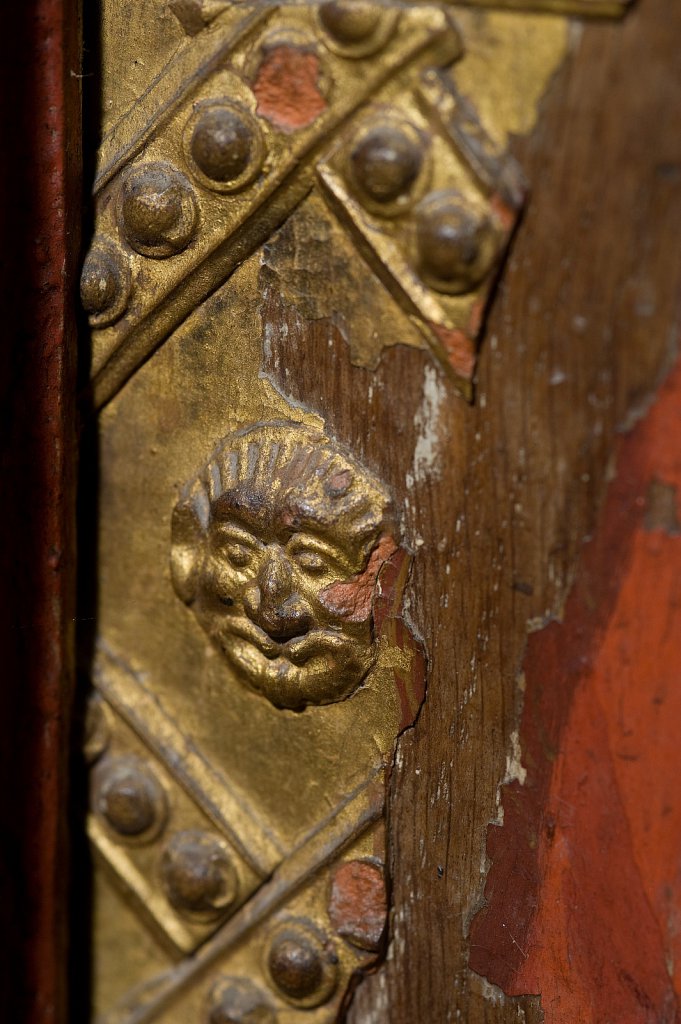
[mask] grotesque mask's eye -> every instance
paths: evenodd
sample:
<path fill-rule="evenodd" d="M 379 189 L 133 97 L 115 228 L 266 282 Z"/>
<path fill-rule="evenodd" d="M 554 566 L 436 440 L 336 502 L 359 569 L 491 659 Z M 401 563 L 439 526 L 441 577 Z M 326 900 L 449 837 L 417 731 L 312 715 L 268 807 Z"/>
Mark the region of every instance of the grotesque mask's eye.
<path fill-rule="evenodd" d="M 345 578 L 353 573 L 353 567 L 349 564 L 345 555 L 334 546 L 313 535 L 298 534 L 292 537 L 287 546 L 287 553 L 295 565 L 310 576 L 321 577 Z"/>
<path fill-rule="evenodd" d="M 253 553 L 249 548 L 242 544 L 235 542 L 230 542 L 225 545 L 224 550 L 229 561 L 234 567 L 241 568 L 247 567 L 251 562 L 253 558 Z"/>
<path fill-rule="evenodd" d="M 312 575 L 321 575 L 330 570 L 327 563 L 320 553 L 310 549 L 302 548 L 295 552 L 293 556 L 295 563 L 306 572 Z"/>
<path fill-rule="evenodd" d="M 231 521 L 218 521 L 213 524 L 212 533 L 212 543 L 215 554 L 234 568 L 245 569 L 252 564 L 262 546 L 252 534 L 238 524 Z"/>

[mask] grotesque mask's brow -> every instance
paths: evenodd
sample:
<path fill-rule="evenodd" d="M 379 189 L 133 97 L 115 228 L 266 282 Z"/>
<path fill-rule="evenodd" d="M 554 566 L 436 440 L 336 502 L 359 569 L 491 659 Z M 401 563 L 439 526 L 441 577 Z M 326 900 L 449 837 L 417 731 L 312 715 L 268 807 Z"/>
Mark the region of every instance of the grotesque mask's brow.
<path fill-rule="evenodd" d="M 220 522 L 233 521 L 254 533 L 260 533 L 269 526 L 271 519 L 271 510 L 268 506 L 266 497 L 258 492 L 247 492 L 241 489 L 233 489 L 222 494 L 213 504 L 211 512 L 214 520 Z"/>

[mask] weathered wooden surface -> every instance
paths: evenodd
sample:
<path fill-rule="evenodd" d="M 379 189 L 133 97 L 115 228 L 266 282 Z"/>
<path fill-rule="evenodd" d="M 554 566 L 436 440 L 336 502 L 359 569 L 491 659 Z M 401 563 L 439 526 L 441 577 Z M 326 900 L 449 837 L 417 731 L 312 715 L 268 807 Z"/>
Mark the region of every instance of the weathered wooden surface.
<path fill-rule="evenodd" d="M 65 989 L 67 862 L 65 857 L 67 761 L 71 682 L 71 641 L 74 627 L 75 383 L 75 341 L 72 292 L 77 270 L 80 223 L 79 30 L 76 3 L 40 0 L 28 5 L 11 5 L 3 12 L 0 69 L 0 119 L 4 143 L 0 304 L 3 335 L 0 358 L 0 457 L 2 468 L 2 542 L 0 546 L 0 647 L 2 654 L 0 693 L 0 816 L 1 828 L 0 905 L 2 909 L 3 954 L 0 975 L 0 1018 L 38 1024 L 66 1020 Z"/>
<path fill-rule="evenodd" d="M 681 13 L 658 0 L 645 0 L 623 25 L 586 27 L 573 59 L 553 85 L 538 131 L 517 149 L 534 195 L 488 326 L 474 408 L 462 403 L 424 350 L 400 346 L 385 351 L 376 370 L 355 367 L 334 318 L 309 314 L 277 285 L 276 251 L 295 244 L 283 231 L 264 260 L 262 309 L 271 348 L 267 372 L 285 394 L 324 414 L 332 431 L 383 474 L 404 509 L 405 535 L 416 553 L 410 615 L 430 654 L 429 692 L 416 726 L 402 735 L 391 785 L 392 942 L 386 966 L 359 986 L 348 1017 L 356 1024 L 382 1021 L 540 1021 L 586 1020 L 601 1024 L 610 1007 L 621 1020 L 675 1020 L 675 998 L 660 969 L 666 939 L 622 951 L 622 970 L 600 975 L 589 957 L 589 936 L 601 946 L 631 921 L 608 913 L 631 896 L 628 884 L 589 831 L 613 815 L 618 829 L 629 812 L 642 888 L 668 883 L 671 899 L 654 907 L 648 935 L 669 922 L 675 890 L 666 870 L 677 840 L 671 825 L 660 843 L 644 842 L 646 820 L 637 818 L 661 760 L 618 784 L 631 798 L 613 809 L 616 786 L 602 785 L 576 824 L 590 858 L 579 865 L 594 895 L 567 905 L 545 827 L 541 858 L 526 855 L 549 800 L 568 800 L 589 745 L 589 701 L 570 718 L 560 679 L 538 662 L 541 640 L 531 647 L 525 675 L 542 689 L 543 702 L 524 702 L 552 725 L 562 773 L 527 763 L 531 734 L 521 716 L 524 692 L 518 682 L 529 622 L 539 629 L 563 610 L 585 537 L 595 530 L 618 427 L 632 420 L 672 360 L 679 311 L 681 199 L 680 60 L 676 43 Z M 1 1016 L 38 1021 L 58 1019 L 63 1000 L 60 978 L 65 870 L 55 852 L 63 826 L 66 735 L 63 714 L 68 707 L 72 491 L 70 469 L 72 373 L 64 280 L 69 281 L 78 244 L 65 233 L 79 218 L 63 197 L 76 152 L 67 148 L 63 111 L 75 108 L 74 37 L 61 50 L 61 6 L 47 0 L 23 22 L 13 13 L 3 35 L 14 59 L 3 94 L 14 99 L 4 121 L 21 161 L 13 162 L 2 281 L 12 284 L 3 321 L 17 325 L 17 344 L 4 350 L 3 406 L 12 411 L 3 443 L 3 470 L 17 498 L 6 504 L 2 778 L 23 780 L 21 789 L 3 784 L 3 841 L 9 856 L 2 893 L 15 1002 Z M 644 555 L 669 560 L 674 524 L 663 496 L 648 503 L 650 535 L 638 524 Z M 487 839 L 494 862 L 489 878 L 517 895 L 509 922 L 490 889 L 485 950 L 470 951 L 468 936 L 479 932 L 488 864 Z M 572 691 L 600 700 L 608 727 L 616 727 L 620 692 L 603 684 L 619 662 L 601 663 L 600 690 L 569 676 Z M 613 581 L 605 563 L 590 580 L 589 599 L 606 615 Z M 553 657 L 582 673 L 578 639 L 557 631 Z M 540 785 L 541 803 L 509 811 L 521 779 Z M 375 283 L 360 270 L 358 292 L 344 301 L 380 308 Z M 564 968 L 574 935 L 582 939 L 579 986 Z M 652 461 L 629 493 L 640 499 L 659 468 Z M 570 819 L 554 824 L 577 859 Z M 663 650 L 666 624 L 656 618 L 650 647 Z M 674 711 L 670 703 L 663 736 L 671 760 Z M 555 899 L 571 918 L 569 932 L 554 912 Z M 606 757 L 605 728 L 594 737 L 598 755 Z M 331 281 L 337 269 L 332 263 L 316 269 Z M 599 987 L 612 995 L 602 1007 L 594 998 Z M 505 989 L 491 989 L 469 963 Z M 633 616 L 631 576 L 624 611 Z M 640 570 L 649 587 L 653 571 L 645 561 Z M 505 826 L 489 831 L 505 806 Z M 640 659 L 646 634 L 628 657 Z M 652 740 L 638 734 L 640 757 Z M 18 70 L 31 79 L 18 89 Z"/>
<path fill-rule="evenodd" d="M 593 537 L 585 547 L 563 617 L 531 637 L 524 664 L 526 684 L 520 739 L 527 775 L 522 786 L 516 782 L 503 791 L 504 826 L 490 831 L 488 851 L 493 862 L 486 889 L 487 908 L 474 920 L 471 935 L 471 965 L 508 992 L 540 991 L 547 1022 L 679 1020 L 679 939 L 677 923 L 681 889 L 678 862 L 681 829 L 676 794 L 681 759 L 678 748 L 681 657 L 679 598 L 681 551 L 678 498 L 681 481 L 681 365 L 677 365 L 644 418 L 618 447 L 617 467 Z"/>
<path fill-rule="evenodd" d="M 554 1003 L 542 1005 L 538 993 L 558 985 L 548 954 L 535 953 L 535 970 L 503 994 L 470 968 L 469 930 L 482 902 L 487 871 L 486 840 L 490 822 L 501 820 L 501 783 L 524 779 L 522 736 L 518 737 L 523 691 L 519 679 L 529 624 L 536 630 L 561 615 L 584 541 L 595 527 L 619 428 L 633 420 L 671 362 L 676 345 L 681 277 L 681 116 L 677 102 L 681 70 L 676 39 L 681 13 L 658 0 L 647 0 L 622 24 L 585 26 L 572 58 L 553 84 L 537 132 L 515 148 L 534 192 L 489 322 L 473 409 L 455 398 L 426 353 L 401 347 L 386 352 L 375 372 L 352 366 L 340 332 L 331 320 L 307 319 L 277 287 L 277 248 L 297 245 L 283 233 L 266 256 L 264 320 L 272 325 L 269 372 L 284 393 L 327 416 L 331 429 L 380 471 L 403 502 L 405 531 L 416 551 L 410 615 L 430 654 L 429 690 L 419 720 L 400 740 L 391 785 L 392 942 L 385 966 L 359 986 L 348 1019 L 357 1024 L 422 1020 L 513 1021 L 563 1021 Z M 519 856 L 504 884 L 526 886 L 529 903 L 551 919 L 553 890 L 543 887 L 543 866 Z M 599 978 L 592 974 L 570 1004 L 573 1020 L 603 1021 L 592 995 Z M 560 680 L 548 674 L 540 711 L 549 720 L 561 713 Z M 522 812 L 495 837 L 494 850 L 518 844 L 517 832 L 537 824 Z M 592 934 L 588 901 L 573 910 L 562 898 L 561 913 L 577 915 L 571 925 L 579 935 Z M 503 959 L 515 921 L 496 918 L 498 947 L 486 955 Z M 613 1000 L 640 982 L 609 974 Z M 608 573 L 592 589 L 594 607 L 606 599 Z M 627 901 L 626 883 L 614 874 L 612 900 Z M 628 1020 L 651 1020 L 644 1000 Z M 493 981 L 509 980 L 511 974 L 490 970 Z M 599 800 L 617 799 L 604 788 Z M 567 639 L 563 657 L 574 657 Z M 333 281 L 334 265 L 322 270 Z"/>
<path fill-rule="evenodd" d="M 403 739 L 393 779 L 392 807 L 394 943 L 389 964 L 359 992 L 352 1020 L 522 1020 L 513 1000 L 488 990 L 468 968 L 470 922 L 483 900 L 485 824 L 497 817 L 497 782 L 523 776 L 524 732 L 514 747 L 522 691 L 518 682 L 528 620 L 537 625 L 561 613 L 582 540 L 592 531 L 614 448 L 614 430 L 632 418 L 668 363 L 677 344 L 681 261 L 676 238 L 681 225 L 680 60 L 672 38 L 680 27 L 681 13 L 662 3 L 648 0 L 622 25 L 588 25 L 571 65 L 557 79 L 535 136 L 517 150 L 533 188 L 533 199 L 494 310 L 481 363 L 476 410 L 445 409 L 439 423 L 446 444 L 442 483 L 430 489 L 432 534 L 425 538 L 421 585 L 429 603 L 417 613 L 434 658 L 429 695 L 417 727 Z M 612 864 L 608 887 L 607 850 L 588 829 L 606 830 L 615 818 L 621 834 L 629 828 L 617 788 L 589 775 L 589 749 L 607 766 L 608 734 L 586 716 L 565 750 L 558 730 L 555 747 L 582 766 L 592 803 L 566 856 L 582 866 L 573 879 L 576 891 L 558 890 L 545 861 L 530 857 L 538 823 L 526 804 L 495 837 L 494 851 L 517 850 L 517 859 L 495 875 L 499 888 L 521 888 L 540 920 L 539 947 L 528 948 L 520 904 L 493 906 L 496 948 L 470 958 L 481 971 L 497 957 L 492 981 L 511 980 L 498 966 L 511 947 L 520 977 L 507 993 L 544 993 L 545 1022 L 676 1020 L 671 983 L 664 984 L 660 949 L 654 950 L 631 934 L 618 947 L 614 939 L 632 926 L 627 906 L 634 867 L 625 850 Z M 581 677 L 579 641 L 563 632 L 553 659 L 542 661 L 535 646 L 526 672 L 540 680 L 542 703 L 533 707 L 535 732 L 549 735 L 564 706 L 564 679 L 554 669 L 562 657 L 568 678 Z M 595 615 L 607 604 L 613 564 L 629 555 L 615 545 L 610 566 L 603 560 L 588 592 Z M 639 866 L 645 888 L 670 875 L 670 848 L 660 843 Z M 615 964 L 606 972 L 588 966 L 590 949 L 610 944 Z M 655 662 L 646 663 L 644 644 L 634 649 L 648 693 L 654 686 Z M 617 731 L 618 707 L 614 698 L 602 708 L 608 729 Z M 650 757 L 659 737 L 639 733 L 637 752 Z M 640 814 L 650 796 L 644 787 L 630 798 Z M 657 595 L 662 619 L 672 594 L 663 586 Z M 660 832 L 662 810 L 657 803 L 649 827 Z M 651 788 L 664 785 L 651 771 L 640 780 Z M 576 938 L 581 954 L 569 963 Z M 563 940 L 549 943 L 551 929 Z"/>

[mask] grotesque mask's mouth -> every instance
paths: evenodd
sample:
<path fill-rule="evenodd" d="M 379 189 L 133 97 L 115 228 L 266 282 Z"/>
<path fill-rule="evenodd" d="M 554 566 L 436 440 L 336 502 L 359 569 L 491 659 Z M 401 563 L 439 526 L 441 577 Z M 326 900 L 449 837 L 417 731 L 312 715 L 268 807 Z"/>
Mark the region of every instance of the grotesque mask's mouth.
<path fill-rule="evenodd" d="M 299 666 L 304 664 L 315 656 L 343 650 L 356 646 L 356 641 L 329 629 L 316 628 L 286 640 L 278 640 L 272 637 L 264 630 L 246 617 L 235 617 L 223 634 L 223 641 L 227 633 L 244 641 L 256 648 L 269 660 L 281 658 Z"/>
<path fill-rule="evenodd" d="M 264 630 L 243 616 L 235 617 L 229 621 L 228 627 L 222 633 L 228 633 L 241 639 L 255 647 L 268 658 L 274 659 L 280 655 L 285 644 L 273 638 Z"/>
<path fill-rule="evenodd" d="M 338 626 L 315 624 L 306 632 L 287 639 L 277 639 L 243 613 L 210 620 L 208 630 L 212 640 L 248 687 L 266 697 L 274 706 L 291 710 L 301 710 L 309 704 L 324 704 L 336 702 L 355 690 L 371 668 L 378 654 L 368 629 L 366 637 L 355 625 L 347 631 L 340 622 Z"/>

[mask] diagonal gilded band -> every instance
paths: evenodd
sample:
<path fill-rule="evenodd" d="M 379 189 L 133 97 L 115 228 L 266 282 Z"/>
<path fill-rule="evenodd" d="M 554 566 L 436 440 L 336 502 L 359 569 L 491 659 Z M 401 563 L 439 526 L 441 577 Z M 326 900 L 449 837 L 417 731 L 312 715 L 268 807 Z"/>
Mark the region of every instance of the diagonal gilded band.
<path fill-rule="evenodd" d="M 219 969 L 221 963 L 245 936 L 263 924 L 269 916 L 290 899 L 304 883 L 340 855 L 358 837 L 380 818 L 383 811 L 384 790 L 380 778 L 374 777 L 358 788 L 331 820 L 313 834 L 275 871 L 273 875 L 224 927 L 192 956 L 141 987 L 128 993 L 123 1002 L 99 1020 L 99 1024 L 147 1024 L 162 1018 L 164 1014 L 186 990 L 205 981 L 206 975 Z"/>
<path fill-rule="evenodd" d="M 403 74 L 415 61 L 420 67 L 451 62 L 461 51 L 459 35 L 444 10 L 424 5 L 386 12 L 390 27 L 380 53 L 363 56 L 327 45 L 329 34 L 317 19 L 317 4 L 281 6 L 272 32 L 266 28 L 274 7 L 239 5 L 240 22 L 235 22 L 234 9 L 215 19 L 205 34 L 190 40 L 146 94 L 140 105 L 127 112 L 104 140 L 97 206 L 97 232 L 102 244 L 115 246 L 130 267 L 131 285 L 128 306 L 117 320 L 93 332 L 92 403 L 98 408 L 105 404 L 186 316 L 211 293 L 280 225 L 312 187 L 315 161 L 343 123 L 382 88 L 398 70 Z M 196 132 L 185 142 L 199 103 L 216 103 L 224 96 L 223 104 L 238 108 L 241 123 L 249 133 L 249 145 L 262 147 L 261 169 L 250 184 L 226 194 L 218 181 L 213 187 L 197 166 Z"/>

